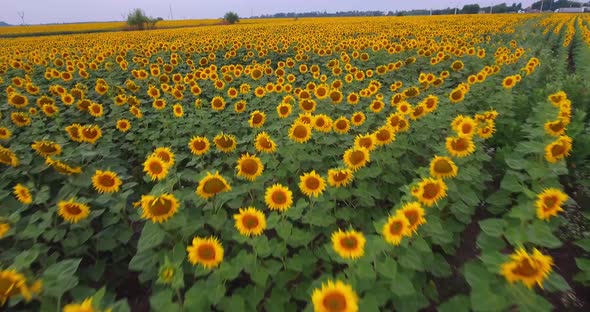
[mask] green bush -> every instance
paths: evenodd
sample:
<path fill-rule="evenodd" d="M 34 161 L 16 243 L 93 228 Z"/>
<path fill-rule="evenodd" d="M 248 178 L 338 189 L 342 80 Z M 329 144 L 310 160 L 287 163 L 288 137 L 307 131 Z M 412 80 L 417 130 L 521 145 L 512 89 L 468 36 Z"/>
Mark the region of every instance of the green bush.
<path fill-rule="evenodd" d="M 230 11 L 225 14 L 224 19 L 227 23 L 231 24 L 235 24 L 235 23 L 239 22 L 239 17 L 237 13 L 233 12 Z"/>
<path fill-rule="evenodd" d="M 139 30 L 150 29 L 155 28 L 155 24 L 159 21 L 164 20 L 160 17 L 156 18 L 148 17 L 142 9 L 136 8 L 128 14 L 127 21 L 128 25 Z"/>

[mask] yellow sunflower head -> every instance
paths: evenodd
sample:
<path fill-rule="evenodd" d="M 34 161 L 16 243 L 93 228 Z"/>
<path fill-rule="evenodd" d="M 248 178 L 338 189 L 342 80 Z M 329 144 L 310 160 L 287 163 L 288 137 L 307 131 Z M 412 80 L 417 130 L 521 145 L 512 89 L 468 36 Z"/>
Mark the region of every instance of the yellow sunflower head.
<path fill-rule="evenodd" d="M 396 246 L 400 244 L 402 240 L 403 236 L 411 236 L 412 234 L 409 221 L 403 214 L 397 214 L 393 216 L 389 216 L 388 220 L 384 225 L 382 229 L 382 234 L 385 240 L 389 243 Z"/>
<path fill-rule="evenodd" d="M 33 200 L 33 198 L 29 189 L 29 188 L 24 185 L 19 183 L 15 185 L 13 189 L 13 193 L 19 202 L 20 202 L 24 204 L 31 204 Z"/>
<path fill-rule="evenodd" d="M 341 134 L 345 134 L 349 131 L 350 127 L 350 122 L 346 117 L 342 116 L 341 116 L 333 122 L 333 128 L 334 132 Z"/>
<path fill-rule="evenodd" d="M 207 171 L 207 176 L 201 179 L 196 190 L 196 194 L 205 199 L 209 199 L 219 193 L 230 191 L 231 187 L 225 179 L 217 172 L 214 175 Z"/>
<path fill-rule="evenodd" d="M 347 259 L 358 259 L 364 255 L 364 249 L 366 241 L 364 235 L 360 232 L 352 230 L 346 231 L 341 231 L 340 229 L 337 231 L 332 233 L 331 238 L 333 248 L 336 253 L 341 257 Z"/>
<path fill-rule="evenodd" d="M 160 180 L 164 179 L 167 175 L 170 167 L 167 163 L 157 156 L 155 155 L 151 155 L 144 161 L 144 167 L 143 171 L 147 173 L 150 177 L 152 181 L 156 180 Z"/>
<path fill-rule="evenodd" d="M 266 189 L 265 196 L 265 202 L 267 206 L 270 210 L 274 210 L 278 211 L 283 212 L 287 210 L 292 206 L 293 202 L 292 193 L 288 187 L 282 185 L 277 183 Z"/>
<path fill-rule="evenodd" d="M 534 249 L 532 254 L 521 248 L 511 255 L 509 261 L 502 264 L 500 272 L 506 279 L 508 282 L 512 283 L 520 281 L 525 284 L 528 288 L 532 288 L 536 284 L 543 288 L 543 282 L 548 276 L 552 270 L 552 266 L 554 265 L 553 259 L 548 255 L 544 255 L 536 249 Z"/>
<path fill-rule="evenodd" d="M 458 168 L 450 157 L 435 156 L 432 160 L 430 164 L 430 175 L 435 178 L 449 178 L 457 176 Z"/>
<path fill-rule="evenodd" d="M 568 197 L 565 193 L 558 189 L 554 188 L 550 188 L 543 191 L 543 192 L 537 195 L 537 200 L 535 204 L 536 208 L 537 217 L 542 220 L 549 220 L 553 216 L 557 216 L 558 212 L 563 211 L 562 205 L 567 201 Z"/>
<path fill-rule="evenodd" d="M 351 286 L 340 281 L 333 282 L 330 280 L 320 286 L 322 287 L 314 290 L 312 296 L 312 302 L 314 307 L 314 311 L 319 312 L 356 312 L 359 310 L 358 305 L 358 296 Z"/>
<path fill-rule="evenodd" d="M 116 126 L 117 130 L 118 130 L 121 132 L 126 132 L 130 130 L 131 128 L 131 123 L 126 119 L 121 119 L 117 121 Z"/>
<path fill-rule="evenodd" d="M 96 170 L 96 171 L 92 178 L 92 182 L 93 186 L 98 192 L 103 193 L 113 193 L 118 192 L 122 182 L 116 173 L 112 171 L 108 171 Z"/>
<path fill-rule="evenodd" d="M 225 153 L 229 153 L 233 151 L 236 147 L 237 145 L 237 141 L 234 135 L 228 134 L 224 134 L 223 132 L 215 136 L 213 140 L 218 150 L 219 150 Z"/>
<path fill-rule="evenodd" d="M 260 152 L 267 153 L 274 153 L 276 150 L 277 146 L 276 144 L 270 137 L 266 132 L 260 132 L 256 137 L 254 143 L 255 149 Z"/>
<path fill-rule="evenodd" d="M 455 157 L 459 157 L 460 158 L 465 157 L 471 154 L 475 151 L 475 145 L 471 138 L 465 137 L 448 137 L 446 140 L 446 148 L 451 155 Z"/>
<path fill-rule="evenodd" d="M 439 200 L 447 196 L 447 187 L 443 180 L 439 179 L 425 178 L 419 183 L 417 188 L 418 190 L 417 192 L 412 194 L 423 204 L 429 207 L 435 204 Z"/>
<path fill-rule="evenodd" d="M 372 135 L 374 137 L 376 146 L 381 146 L 386 145 L 394 141 L 395 139 L 395 129 L 388 124 L 386 124 L 376 130 Z"/>
<path fill-rule="evenodd" d="M 551 163 L 555 163 L 560 160 L 568 156 L 572 149 L 572 140 L 568 135 L 563 135 L 554 141 L 548 144 L 545 148 L 545 159 Z"/>
<path fill-rule="evenodd" d="M 362 147 L 354 147 L 345 151 L 343 158 L 344 162 L 349 169 L 355 171 L 365 166 L 370 160 L 370 156 L 369 152 L 366 148 Z"/>
<path fill-rule="evenodd" d="M 236 167 L 237 171 L 237 176 L 245 178 L 246 180 L 253 181 L 262 174 L 263 170 L 264 170 L 264 166 L 259 158 L 253 155 L 247 153 L 244 154 L 238 159 Z"/>
<path fill-rule="evenodd" d="M 312 129 L 310 125 L 302 122 L 296 121 L 297 122 L 293 123 L 289 130 L 289 138 L 294 141 L 298 143 L 304 143 L 308 141 L 311 137 L 312 135 Z"/>
<path fill-rule="evenodd" d="M 402 208 L 396 211 L 397 215 L 405 217 L 409 223 L 409 228 L 412 232 L 416 232 L 419 226 L 426 223 L 426 219 L 424 218 L 425 212 L 419 202 L 411 202 L 403 205 Z"/>
<path fill-rule="evenodd" d="M 77 223 L 82 220 L 87 218 L 89 216 L 90 210 L 89 206 L 83 203 L 77 202 L 72 199 L 68 200 L 70 201 L 58 201 L 58 215 L 62 217 L 66 221 L 72 223 Z"/>
<path fill-rule="evenodd" d="M 210 143 L 209 141 L 206 137 L 202 136 L 193 136 L 188 145 L 190 149 L 193 154 L 199 156 L 205 154 L 210 148 Z"/>
<path fill-rule="evenodd" d="M 143 195 L 141 198 L 140 203 L 142 211 L 142 219 L 150 220 L 155 223 L 160 223 L 165 222 L 174 215 L 177 211 L 179 207 L 179 202 L 173 194 L 163 194 L 159 196 L 147 195 Z"/>
<path fill-rule="evenodd" d="M 36 153 L 45 158 L 51 156 L 56 156 L 60 155 L 62 151 L 61 146 L 57 143 L 50 141 L 35 141 L 32 145 L 32 149 L 36 151 Z"/>
<path fill-rule="evenodd" d="M 318 174 L 313 170 L 312 171 L 304 174 L 300 176 L 300 180 L 299 187 L 302 193 L 309 197 L 317 197 L 322 194 L 326 187 L 325 180 Z"/>
<path fill-rule="evenodd" d="M 266 228 L 266 218 L 263 212 L 253 207 L 246 208 L 239 208 L 239 214 L 234 214 L 235 226 L 240 234 L 248 237 L 253 236 L 257 236 L 261 235 Z"/>
<path fill-rule="evenodd" d="M 350 184 L 352 182 L 354 175 L 352 170 L 345 168 L 347 169 L 329 169 L 328 172 L 328 183 L 330 186 L 339 187 L 346 186 Z"/>
<path fill-rule="evenodd" d="M 259 128 L 263 126 L 266 120 L 266 115 L 265 113 L 258 110 L 256 110 L 250 114 L 249 124 L 251 128 Z"/>
<path fill-rule="evenodd" d="M 224 255 L 224 250 L 221 244 L 217 238 L 213 237 L 205 238 L 199 237 L 195 237 L 192 241 L 192 245 L 187 246 L 188 259 L 191 264 L 195 265 L 199 264 L 206 268 L 210 269 L 216 267 L 223 261 Z"/>

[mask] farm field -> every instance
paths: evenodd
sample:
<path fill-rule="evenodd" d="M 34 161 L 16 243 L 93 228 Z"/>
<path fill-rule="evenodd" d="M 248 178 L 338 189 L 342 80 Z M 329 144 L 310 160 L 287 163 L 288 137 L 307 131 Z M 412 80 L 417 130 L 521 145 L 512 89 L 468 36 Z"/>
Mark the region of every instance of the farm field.
<path fill-rule="evenodd" d="M 587 116 L 590 100 L 590 15 L 578 14 L 449 15 L 445 16 L 293 19 L 270 19 L 233 25 L 0 39 L 0 310 L 14 311 L 573 311 L 590 309 L 590 165 L 590 129 Z M 177 21 L 174 27 L 194 25 Z"/>

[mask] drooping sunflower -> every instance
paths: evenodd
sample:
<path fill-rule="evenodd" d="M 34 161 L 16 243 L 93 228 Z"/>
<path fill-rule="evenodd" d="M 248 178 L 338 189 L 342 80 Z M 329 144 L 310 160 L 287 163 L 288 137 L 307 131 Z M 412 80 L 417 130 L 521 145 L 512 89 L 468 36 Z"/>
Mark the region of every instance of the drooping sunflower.
<path fill-rule="evenodd" d="M 35 142 L 31 145 L 32 149 L 36 151 L 36 153 L 45 158 L 51 156 L 55 156 L 60 155 L 62 151 L 61 147 L 58 143 L 50 141 L 33 141 Z"/>
<path fill-rule="evenodd" d="M 40 284 L 36 286 L 37 282 L 31 286 L 27 285 L 27 281 L 24 275 L 15 270 L 12 269 L 8 270 L 0 270 L 0 307 L 4 306 L 5 303 L 12 297 L 18 296 L 18 295 L 22 296 L 25 301 L 28 302 L 32 299 L 32 293 L 39 292 L 40 289 L 38 289 Z"/>
<path fill-rule="evenodd" d="M 91 143 L 89 144 L 94 144 L 96 143 L 98 139 L 102 137 L 102 132 L 101 128 L 97 125 L 85 125 L 80 129 L 81 139 L 84 142 Z"/>
<path fill-rule="evenodd" d="M 333 282 L 329 279 L 327 283 L 323 283 L 320 289 L 314 289 L 312 296 L 312 301 L 314 308 L 314 312 L 355 312 L 359 311 L 358 304 L 358 296 L 351 286 L 340 281 Z"/>
<path fill-rule="evenodd" d="M 62 201 L 64 200 L 58 202 L 58 215 L 62 217 L 66 221 L 72 223 L 77 223 L 82 220 L 88 217 L 90 211 L 90 207 L 84 203 L 76 202 L 73 198 L 67 201 Z"/>
<path fill-rule="evenodd" d="M 418 191 L 412 194 L 423 204 L 429 207 L 435 204 L 439 200 L 447 196 L 447 187 L 443 180 L 439 179 L 425 178 L 419 183 L 417 187 Z"/>
<path fill-rule="evenodd" d="M 461 137 L 448 137 L 446 140 L 446 148 L 451 155 L 455 157 L 459 157 L 460 158 L 465 157 L 471 154 L 475 151 L 475 145 L 471 138 Z"/>
<path fill-rule="evenodd" d="M 13 193 L 19 202 L 20 202 L 27 205 L 32 203 L 33 199 L 33 198 L 29 189 L 29 188 L 24 185 L 19 183 L 15 185 L 13 189 Z"/>
<path fill-rule="evenodd" d="M 286 211 L 292 206 L 293 202 L 292 193 L 288 187 L 282 185 L 277 183 L 266 189 L 265 196 L 265 202 L 267 206 L 270 210 L 276 210 L 282 212 Z"/>
<path fill-rule="evenodd" d="M 435 178 L 449 178 L 457 176 L 458 168 L 450 157 L 435 156 L 430 163 L 430 175 Z"/>
<path fill-rule="evenodd" d="M 234 214 L 233 217 L 235 221 L 235 227 L 239 232 L 240 234 L 248 237 L 253 236 L 257 236 L 261 235 L 266 228 L 266 219 L 265 214 L 261 211 L 253 207 L 246 208 L 239 208 L 239 214 Z"/>
<path fill-rule="evenodd" d="M 338 168 L 340 169 L 329 169 L 328 172 L 328 184 L 331 186 L 335 187 L 339 187 L 346 186 L 352 182 L 354 175 L 352 170 L 345 168 L 347 169 L 342 169 Z"/>
<path fill-rule="evenodd" d="M 482 138 L 483 139 L 487 139 L 491 137 L 496 131 L 495 124 L 493 120 L 486 120 L 485 126 L 478 126 L 477 130 L 478 136 Z"/>
<path fill-rule="evenodd" d="M 572 148 L 572 138 L 566 135 L 563 135 L 554 141 L 548 144 L 545 148 L 545 159 L 551 163 L 555 163 L 569 155 Z"/>
<path fill-rule="evenodd" d="M 376 130 L 372 135 L 375 138 L 375 142 L 376 146 L 381 146 L 386 145 L 394 141 L 395 139 L 395 129 L 388 124 L 385 124 Z"/>
<path fill-rule="evenodd" d="M 292 108 L 290 104 L 286 103 L 282 103 L 278 105 L 276 109 L 277 111 L 278 117 L 282 119 L 282 118 L 286 118 L 291 114 L 292 110 Z"/>
<path fill-rule="evenodd" d="M 515 253 L 511 254 L 510 261 L 503 263 L 501 267 L 500 274 L 504 276 L 508 282 L 513 283 L 519 281 L 525 284 L 528 288 L 532 288 L 536 284 L 543 288 L 543 282 L 548 276 L 552 270 L 554 263 L 552 257 L 543 254 L 534 247 L 532 254 L 529 254 L 524 248 L 519 248 Z"/>
<path fill-rule="evenodd" d="M 350 127 L 350 123 L 348 119 L 346 117 L 342 116 L 341 116 L 333 122 L 333 130 L 337 133 L 341 134 L 345 134 L 349 131 Z"/>
<path fill-rule="evenodd" d="M 206 176 L 200 180 L 198 186 L 196 190 L 196 194 L 204 199 L 208 199 L 214 196 L 219 193 L 230 191 L 231 187 L 225 179 L 217 172 L 214 175 L 207 171 L 207 176 Z"/>
<path fill-rule="evenodd" d="M 254 181 L 258 177 L 261 175 L 264 169 L 264 166 L 259 158 L 254 155 L 251 155 L 248 153 L 241 155 L 240 159 L 238 159 L 236 167 L 237 171 L 237 176 L 242 177 L 250 181 Z"/>
<path fill-rule="evenodd" d="M 310 125 L 305 123 L 296 121 L 290 128 L 289 131 L 289 138 L 294 141 L 300 143 L 304 143 L 308 141 L 311 137 L 312 135 L 312 129 Z"/>
<path fill-rule="evenodd" d="M 370 153 L 366 148 L 362 147 L 354 147 L 345 151 L 343 158 L 344 162 L 349 169 L 355 171 L 365 166 L 370 160 Z"/>
<path fill-rule="evenodd" d="M 211 101 L 211 106 L 213 110 L 218 111 L 224 110 L 226 105 L 225 101 L 222 97 L 218 96 L 215 96 Z"/>
<path fill-rule="evenodd" d="M 256 137 L 254 143 L 255 149 L 260 152 L 269 153 L 274 153 L 276 150 L 277 146 L 276 144 L 270 137 L 266 132 L 260 132 Z"/>
<path fill-rule="evenodd" d="M 548 96 L 548 100 L 555 106 L 558 107 L 561 102 L 565 100 L 567 100 L 567 94 L 563 91 L 559 91 L 557 92 L 552 94 Z"/>
<path fill-rule="evenodd" d="M 402 240 L 403 236 L 411 236 L 412 232 L 410 228 L 410 224 L 409 220 L 404 215 L 398 214 L 393 216 L 389 216 L 388 220 L 384 225 L 382 229 L 382 234 L 385 240 L 389 243 L 396 246 L 400 244 Z"/>
<path fill-rule="evenodd" d="M 217 238 L 213 237 L 206 238 L 198 237 L 194 237 L 192 241 L 192 245 L 187 246 L 188 259 L 191 264 L 195 265 L 199 264 L 208 269 L 216 268 L 223 260 L 224 256 L 224 250 L 221 244 Z"/>
<path fill-rule="evenodd" d="M 250 114 L 249 124 L 251 128 L 259 128 L 263 126 L 266 120 L 266 115 L 265 113 L 258 110 L 256 110 Z"/>
<path fill-rule="evenodd" d="M 112 171 L 108 171 L 96 170 L 96 171 L 92 178 L 92 183 L 94 187 L 98 192 L 103 193 L 113 193 L 118 192 L 122 182 L 116 173 Z"/>
<path fill-rule="evenodd" d="M 162 160 L 167 166 L 171 166 L 174 165 L 175 159 L 175 155 L 169 147 L 157 147 L 152 154 L 156 156 Z"/>
<path fill-rule="evenodd" d="M 125 132 L 129 131 L 131 127 L 131 123 L 126 119 L 121 119 L 117 121 L 116 126 L 117 130 L 118 130 L 121 132 Z"/>
<path fill-rule="evenodd" d="M 188 144 L 188 145 L 190 149 L 193 154 L 199 156 L 204 154 L 208 151 L 210 147 L 210 143 L 208 139 L 206 137 L 202 136 L 193 136 Z"/>
<path fill-rule="evenodd" d="M 213 140 L 215 144 L 217 149 L 225 153 L 229 153 L 233 151 L 235 149 L 237 145 L 237 141 L 235 136 L 230 134 L 224 134 L 222 131 L 221 133 L 216 136 L 215 136 Z"/>
<path fill-rule="evenodd" d="M 176 197 L 172 194 L 165 193 L 159 196 L 147 195 L 143 195 L 141 198 L 140 203 L 142 211 L 142 219 L 150 220 L 154 223 L 161 223 L 165 222 L 174 215 L 175 215 L 179 207 L 179 203 Z"/>
<path fill-rule="evenodd" d="M 549 220 L 553 216 L 557 216 L 558 212 L 563 211 L 562 204 L 568 200 L 568 196 L 560 190 L 555 188 L 551 188 L 543 190 L 543 192 L 537 195 L 537 201 L 535 202 L 536 210 L 537 217 L 542 220 Z"/>
<path fill-rule="evenodd" d="M 156 155 L 150 155 L 143 164 L 144 168 L 143 169 L 151 179 L 152 181 L 156 180 L 160 180 L 164 179 L 167 175 L 169 170 L 169 165 Z"/>
<path fill-rule="evenodd" d="M 51 157 L 47 157 L 45 163 L 46 165 L 50 166 L 59 173 L 65 175 L 69 175 L 78 174 L 82 172 L 82 171 L 81 167 L 73 167 L 66 164 L 60 161 L 52 159 Z"/>
<path fill-rule="evenodd" d="M 15 126 L 19 127 L 23 127 L 27 126 L 31 124 L 31 119 L 26 113 L 20 112 L 12 112 L 11 115 L 11 120 Z"/>
<path fill-rule="evenodd" d="M 416 233 L 419 226 L 426 223 L 426 219 L 424 218 L 425 212 L 419 202 L 411 202 L 403 205 L 400 209 L 396 211 L 396 214 L 401 216 L 402 215 L 408 220 L 409 224 L 409 228 L 412 232 Z"/>
<path fill-rule="evenodd" d="M 366 240 L 362 233 L 354 230 L 344 231 L 338 229 L 338 231 L 332 233 L 331 238 L 332 246 L 335 252 L 341 257 L 347 259 L 358 259 L 364 255 L 364 251 Z"/>
<path fill-rule="evenodd" d="M 8 128 L 4 127 L 0 127 L 0 140 L 6 140 L 10 138 L 12 136 L 12 132 Z"/>
<path fill-rule="evenodd" d="M 318 174 L 313 169 L 312 171 L 304 174 L 300 176 L 300 180 L 299 187 L 302 193 L 309 197 L 317 197 L 322 194 L 326 187 L 325 180 Z"/>

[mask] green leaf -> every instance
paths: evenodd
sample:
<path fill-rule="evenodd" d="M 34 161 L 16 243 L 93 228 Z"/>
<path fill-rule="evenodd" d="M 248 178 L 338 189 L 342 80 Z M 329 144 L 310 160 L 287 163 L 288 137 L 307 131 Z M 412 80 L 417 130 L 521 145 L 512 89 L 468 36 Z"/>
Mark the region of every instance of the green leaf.
<path fill-rule="evenodd" d="M 474 289 L 485 289 L 489 288 L 489 285 L 493 277 L 489 271 L 481 264 L 475 261 L 471 261 L 466 263 L 464 267 L 464 274 L 465 278 L 470 286 Z"/>
<path fill-rule="evenodd" d="M 397 264 L 394 259 L 389 258 L 385 258 L 383 262 L 376 264 L 376 269 L 378 273 L 382 276 L 386 277 L 393 280 L 396 278 L 397 272 Z"/>
<path fill-rule="evenodd" d="M 574 243 L 586 251 L 590 251 L 590 238 L 583 238 L 585 239 L 581 239 L 575 242 Z"/>
<path fill-rule="evenodd" d="M 562 243 L 552 232 L 550 226 L 543 222 L 539 221 L 532 224 L 528 227 L 527 236 L 528 234 L 529 241 L 537 245 L 550 248 L 556 248 L 561 247 Z"/>
<path fill-rule="evenodd" d="M 227 305 L 226 311 L 244 311 L 246 310 L 245 306 L 245 302 L 243 298 L 240 296 L 235 294 L 231 296 Z"/>
<path fill-rule="evenodd" d="M 589 259 L 581 258 L 575 258 L 575 260 L 577 267 L 581 270 L 585 272 L 590 272 L 590 261 Z"/>
<path fill-rule="evenodd" d="M 501 219 L 485 219 L 487 220 L 480 221 L 479 224 L 482 231 L 488 235 L 496 237 L 502 236 L 504 232 L 504 228 L 507 226 L 507 222 L 505 220 Z"/>
<path fill-rule="evenodd" d="M 148 221 L 145 223 L 139 239 L 137 248 L 138 252 L 144 251 L 155 247 L 159 245 L 164 239 L 166 235 L 165 231 L 161 229 L 159 225 Z"/>
<path fill-rule="evenodd" d="M 571 288 L 567 282 L 562 276 L 555 272 L 551 272 L 546 281 L 543 283 L 544 287 L 547 291 L 554 292 L 559 291 L 563 292 L 564 291 L 569 291 L 572 289 Z"/>
<path fill-rule="evenodd" d="M 516 154 L 512 154 L 512 156 L 517 156 L 514 158 L 509 158 L 505 159 L 506 164 L 511 168 L 514 169 L 519 170 L 524 169 L 528 167 L 528 162 L 521 157 L 521 156 Z"/>
<path fill-rule="evenodd" d="M 421 256 L 413 249 L 406 249 L 404 253 L 400 252 L 400 255 L 398 259 L 399 264 L 403 267 L 414 270 L 419 271 L 423 271 L 424 267 Z"/>
<path fill-rule="evenodd" d="M 374 296 L 370 294 L 367 294 L 360 300 L 359 305 L 362 309 L 363 312 L 378 312 L 380 311 L 379 306 L 377 302 L 377 300 Z"/>
<path fill-rule="evenodd" d="M 184 307 L 186 311 L 204 311 L 209 310 L 210 306 L 207 296 L 207 292 L 204 291 L 205 287 L 204 282 L 197 282 L 185 293 L 184 300 Z"/>
<path fill-rule="evenodd" d="M 503 311 L 507 305 L 507 301 L 503 297 L 498 295 L 494 292 L 487 288 L 478 288 L 473 290 L 470 295 L 470 302 L 472 307 L 474 311 Z"/>
<path fill-rule="evenodd" d="M 398 273 L 395 280 L 391 282 L 391 284 L 390 288 L 393 293 L 401 297 L 414 295 L 415 291 L 414 287 L 412 283 L 405 274 L 400 274 Z"/>
<path fill-rule="evenodd" d="M 22 252 L 14 258 L 13 265 L 14 268 L 20 271 L 22 269 L 29 268 L 29 267 L 37 258 L 39 254 L 39 252 L 38 248 L 31 248 L 33 249 L 26 250 Z"/>
<path fill-rule="evenodd" d="M 73 276 L 77 270 L 80 263 L 82 259 L 72 259 L 68 260 L 65 260 L 54 264 L 50 266 L 44 271 L 43 276 L 46 277 L 62 277 Z"/>
<path fill-rule="evenodd" d="M 464 295 L 456 295 L 444 303 L 439 306 L 438 305 L 437 311 L 442 312 L 469 312 L 470 310 L 470 304 L 469 297 L 468 297 Z"/>

